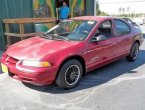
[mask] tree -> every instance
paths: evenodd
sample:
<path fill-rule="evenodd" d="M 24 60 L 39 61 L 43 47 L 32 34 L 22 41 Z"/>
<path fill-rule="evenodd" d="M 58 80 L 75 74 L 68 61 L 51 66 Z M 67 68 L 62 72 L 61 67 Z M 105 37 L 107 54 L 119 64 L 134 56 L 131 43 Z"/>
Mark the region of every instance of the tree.
<path fill-rule="evenodd" d="M 126 11 L 127 9 L 127 13 L 129 13 L 130 9 L 130 7 L 127 7 Z"/>
<path fill-rule="evenodd" d="M 99 8 L 99 3 L 97 1 L 96 6 L 96 15 L 99 15 L 101 12 Z"/>
<path fill-rule="evenodd" d="M 126 8 L 122 8 L 122 10 L 123 14 L 124 14 L 126 10 L 124 9 Z"/>
<path fill-rule="evenodd" d="M 119 14 L 123 13 L 122 12 L 122 8 L 120 6 L 118 10 Z"/>
<path fill-rule="evenodd" d="M 96 15 L 101 16 L 109 16 L 109 14 L 100 10 L 99 8 L 99 4 L 97 0 L 96 7 Z"/>
<path fill-rule="evenodd" d="M 102 12 L 98 15 L 101 16 L 109 16 L 109 14 L 105 12 L 101 11 Z"/>

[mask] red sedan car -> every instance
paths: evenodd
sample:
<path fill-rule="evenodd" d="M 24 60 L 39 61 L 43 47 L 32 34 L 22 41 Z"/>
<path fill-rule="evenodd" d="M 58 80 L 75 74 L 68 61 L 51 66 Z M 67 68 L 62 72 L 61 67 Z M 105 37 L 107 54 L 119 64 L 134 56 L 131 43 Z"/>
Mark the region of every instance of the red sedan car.
<path fill-rule="evenodd" d="M 139 52 L 139 48 L 143 41 L 143 35 L 140 29 L 133 26 L 129 24 L 123 20 L 118 18 L 107 17 L 87 16 L 82 17 L 77 17 L 62 21 L 47 32 L 45 34 L 33 37 L 19 42 L 9 47 L 3 55 L 1 59 L 1 63 L 3 72 L 7 73 L 14 78 L 24 82 L 30 83 L 36 85 L 47 85 L 55 82 L 58 86 L 62 88 L 69 89 L 75 87 L 79 82 L 83 74 L 87 72 L 124 57 L 126 57 L 128 61 L 132 61 L 136 60 Z"/>

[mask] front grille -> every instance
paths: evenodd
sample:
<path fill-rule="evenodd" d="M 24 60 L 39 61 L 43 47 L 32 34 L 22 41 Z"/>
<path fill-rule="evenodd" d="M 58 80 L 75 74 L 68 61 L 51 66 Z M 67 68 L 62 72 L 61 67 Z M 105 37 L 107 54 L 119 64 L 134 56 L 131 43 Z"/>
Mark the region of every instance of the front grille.
<path fill-rule="evenodd" d="M 9 57 L 7 61 L 8 62 L 14 64 L 15 64 L 19 61 L 18 60 L 11 57 Z"/>
<path fill-rule="evenodd" d="M 16 64 L 19 60 L 16 59 L 7 55 L 6 62 L 13 65 L 17 65 Z"/>

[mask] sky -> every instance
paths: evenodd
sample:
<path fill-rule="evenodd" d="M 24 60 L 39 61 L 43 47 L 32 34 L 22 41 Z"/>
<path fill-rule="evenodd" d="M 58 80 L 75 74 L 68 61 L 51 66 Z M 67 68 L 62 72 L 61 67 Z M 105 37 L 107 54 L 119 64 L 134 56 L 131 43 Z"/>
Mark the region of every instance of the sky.
<path fill-rule="evenodd" d="M 99 0 L 100 10 L 106 12 L 110 14 L 119 14 L 119 11 L 118 11 L 120 7 L 123 8 L 125 8 L 126 11 L 128 7 L 128 14 L 129 13 L 145 13 L 145 0 Z M 127 12 L 127 11 L 125 12 L 126 14 Z"/>

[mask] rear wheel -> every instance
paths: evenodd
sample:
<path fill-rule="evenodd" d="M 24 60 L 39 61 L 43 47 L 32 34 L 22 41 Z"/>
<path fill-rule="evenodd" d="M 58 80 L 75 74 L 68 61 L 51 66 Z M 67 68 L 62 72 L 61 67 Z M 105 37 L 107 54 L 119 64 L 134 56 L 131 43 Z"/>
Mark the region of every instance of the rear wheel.
<path fill-rule="evenodd" d="M 69 89 L 75 87 L 79 82 L 82 76 L 83 72 L 82 65 L 78 60 L 74 59 L 73 59 L 71 60 L 70 60 L 63 64 L 59 71 L 58 75 L 56 79 L 56 84 L 60 87 L 65 89 Z"/>
<path fill-rule="evenodd" d="M 126 58 L 127 58 L 127 60 L 131 62 L 136 60 L 138 56 L 139 52 L 139 44 L 136 42 L 135 42 L 132 47 L 129 54 Z"/>

